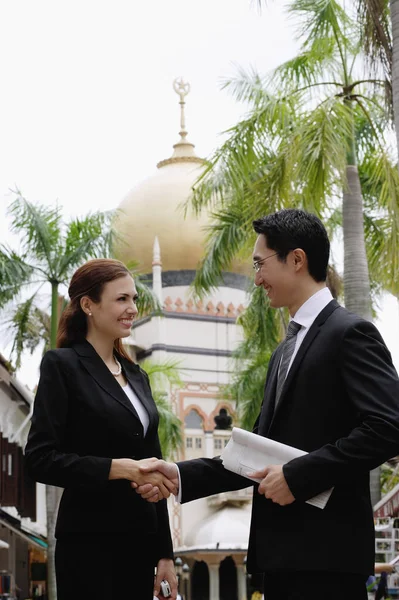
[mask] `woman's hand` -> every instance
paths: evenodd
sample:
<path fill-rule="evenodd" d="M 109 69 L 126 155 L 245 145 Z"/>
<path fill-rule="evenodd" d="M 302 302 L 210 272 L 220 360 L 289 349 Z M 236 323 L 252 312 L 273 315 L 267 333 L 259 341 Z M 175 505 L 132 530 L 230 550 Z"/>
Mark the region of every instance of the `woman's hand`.
<path fill-rule="evenodd" d="M 161 559 L 158 563 L 157 568 L 157 572 L 154 584 L 154 595 L 162 600 L 164 600 L 164 596 L 162 594 L 160 589 L 160 585 L 161 581 L 165 579 L 169 583 L 171 590 L 171 594 L 168 598 L 172 600 L 176 600 L 177 596 L 178 588 L 177 579 L 174 565 L 173 560 L 169 559 Z"/>

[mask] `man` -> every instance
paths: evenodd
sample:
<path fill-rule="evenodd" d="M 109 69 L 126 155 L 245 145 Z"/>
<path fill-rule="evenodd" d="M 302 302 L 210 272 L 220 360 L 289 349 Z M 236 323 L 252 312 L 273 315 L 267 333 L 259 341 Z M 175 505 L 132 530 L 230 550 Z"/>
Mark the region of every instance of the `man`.
<path fill-rule="evenodd" d="M 287 307 L 291 317 L 286 340 L 273 353 L 269 365 L 261 411 L 254 427 L 256 433 L 307 451 L 307 455 L 293 460 L 283 466 L 271 465 L 253 476 L 263 479 L 259 486 L 255 485 L 247 563 L 248 572 L 264 572 L 265 600 L 325 600 L 334 598 L 358 600 L 367 599 L 365 582 L 369 574 L 374 572 L 374 530 L 369 488 L 369 471 L 399 452 L 399 380 L 384 342 L 373 324 L 349 312 L 337 303 L 325 285 L 330 245 L 324 226 L 316 216 L 297 209 L 280 211 L 253 222 L 257 237 L 253 255 L 256 285 L 263 286 L 273 308 Z M 209 459 L 203 458 L 170 465 L 160 462 L 147 470 L 158 468 L 179 486 L 179 497 L 185 502 L 220 492 L 247 487 L 249 481 L 225 470 L 219 458 Z M 304 501 L 333 486 L 333 492 L 324 510 L 309 505 Z M 155 490 L 143 485 L 138 492 L 152 501 Z"/>

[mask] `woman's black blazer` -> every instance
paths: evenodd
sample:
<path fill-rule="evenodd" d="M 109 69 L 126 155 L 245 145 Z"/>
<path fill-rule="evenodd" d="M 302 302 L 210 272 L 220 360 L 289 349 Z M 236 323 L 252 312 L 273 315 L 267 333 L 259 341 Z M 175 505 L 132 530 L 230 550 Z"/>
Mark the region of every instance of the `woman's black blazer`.
<path fill-rule="evenodd" d="M 125 377 L 143 404 L 149 415 L 149 426 L 145 437 L 141 422 L 129 399 L 90 343 L 85 341 L 71 347 L 48 351 L 42 361 L 40 379 L 35 399 L 31 427 L 25 450 L 26 469 L 36 481 L 64 488 L 56 526 L 56 538 L 72 534 L 126 534 L 155 535 L 156 559 L 173 557 L 172 546 L 166 500 L 156 503 L 147 503 L 131 488 L 129 480 L 108 480 L 112 458 L 140 459 L 154 456 L 161 457 L 161 453 L 157 430 L 159 418 L 146 373 L 137 365 L 119 356 Z"/>

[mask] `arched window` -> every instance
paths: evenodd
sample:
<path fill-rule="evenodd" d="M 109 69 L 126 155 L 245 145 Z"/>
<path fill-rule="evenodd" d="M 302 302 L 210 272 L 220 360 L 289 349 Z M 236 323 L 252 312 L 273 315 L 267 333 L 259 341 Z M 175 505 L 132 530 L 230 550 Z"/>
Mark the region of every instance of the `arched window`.
<path fill-rule="evenodd" d="M 238 590 L 237 569 L 234 561 L 232 557 L 228 556 L 220 563 L 219 572 L 219 596 L 220 600 L 238 600 Z"/>
<path fill-rule="evenodd" d="M 191 409 L 185 418 L 185 447 L 186 451 L 185 458 L 195 458 L 203 456 L 204 450 L 204 437 L 203 418 L 195 409 Z"/>
<path fill-rule="evenodd" d="M 185 420 L 185 428 L 188 429 L 202 429 L 203 427 L 203 419 L 195 409 L 193 409 L 186 415 Z"/>
<path fill-rule="evenodd" d="M 208 565 L 203 561 L 196 561 L 193 566 L 191 580 L 192 600 L 209 600 L 209 574 Z"/>

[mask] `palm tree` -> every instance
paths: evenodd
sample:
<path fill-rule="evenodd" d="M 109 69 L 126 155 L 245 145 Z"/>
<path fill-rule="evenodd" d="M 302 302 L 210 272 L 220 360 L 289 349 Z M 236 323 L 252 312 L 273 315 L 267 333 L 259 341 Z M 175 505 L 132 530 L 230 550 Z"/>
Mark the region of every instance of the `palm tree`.
<path fill-rule="evenodd" d="M 4 309 L 14 301 L 19 299 L 21 290 L 25 290 L 28 298 L 19 303 L 12 317 L 16 330 L 16 335 L 13 348 L 16 355 L 18 366 L 23 349 L 33 349 L 42 339 L 45 346 L 55 348 L 57 327 L 60 313 L 59 288 L 67 283 L 75 269 L 89 258 L 109 256 L 112 251 L 114 236 L 111 226 L 112 217 L 111 213 L 95 213 L 80 219 L 73 219 L 68 223 L 63 222 L 60 207 L 47 207 L 30 203 L 17 190 L 16 197 L 9 207 L 11 218 L 11 230 L 18 234 L 21 242 L 21 249 L 19 253 L 4 245 L 0 245 L 0 309 Z M 55 540 L 54 531 L 59 495 L 59 489 L 46 485 L 47 524 L 48 536 L 48 600 L 56 600 L 54 561 Z M 142 312 L 159 309 L 157 303 L 149 289 L 136 277 L 136 286 L 140 294 L 139 308 Z M 39 292 L 50 288 L 51 301 L 49 317 L 39 305 Z M 46 330 L 49 335 L 46 341 Z"/>
<path fill-rule="evenodd" d="M 333 0 L 295 0 L 289 9 L 301 24 L 302 45 L 299 55 L 279 67 L 267 79 L 241 70 L 236 78 L 225 83 L 237 100 L 247 102 L 249 111 L 243 120 L 229 130 L 227 139 L 213 155 L 205 172 L 195 187 L 190 203 L 197 213 L 207 207 L 214 221 L 209 229 L 205 255 L 194 283 L 196 293 L 203 293 L 218 285 L 223 270 L 227 270 L 235 257 L 249 257 L 254 241 L 252 220 L 284 207 L 298 206 L 322 216 L 331 236 L 342 228 L 344 239 L 344 294 L 346 307 L 367 319 L 372 319 L 371 291 L 397 288 L 395 272 L 390 265 L 393 259 L 398 266 L 399 244 L 399 175 L 386 139 L 388 123 L 383 100 L 384 80 L 365 79 L 357 74 L 361 60 L 359 24 L 348 16 L 339 3 Z M 367 254 L 373 258 L 370 266 L 374 280 L 370 286 Z M 367 193 L 367 202 L 363 207 L 362 182 Z M 365 229 L 372 234 L 365 240 Z"/>

